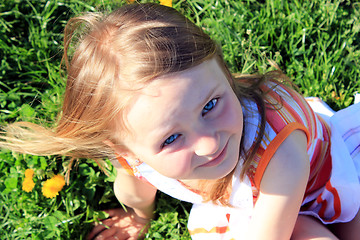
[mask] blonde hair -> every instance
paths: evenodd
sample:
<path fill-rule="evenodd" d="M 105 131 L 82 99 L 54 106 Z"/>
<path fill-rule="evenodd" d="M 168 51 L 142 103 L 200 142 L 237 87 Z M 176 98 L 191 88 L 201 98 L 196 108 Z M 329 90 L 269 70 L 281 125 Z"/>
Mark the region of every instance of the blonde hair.
<path fill-rule="evenodd" d="M 20 152 L 37 155 L 53 155 L 58 154 L 78 158 L 107 158 L 113 155 L 112 149 L 103 142 L 107 140 L 114 142 L 120 147 L 126 148 L 115 135 L 125 127 L 124 121 L 119 121 L 134 92 L 156 77 L 169 73 L 178 72 L 195 66 L 221 52 L 213 40 L 198 27 L 174 9 L 160 5 L 148 3 L 149 4 L 132 4 L 126 5 L 107 15 L 102 13 L 89 13 L 70 19 L 65 28 L 63 63 L 65 63 L 68 75 L 62 110 L 55 128 L 49 129 L 27 122 L 17 122 L 4 127 L 7 136 L 0 136 L 3 140 L 0 146 L 12 149 Z M 70 60 L 70 51 L 74 51 Z"/>

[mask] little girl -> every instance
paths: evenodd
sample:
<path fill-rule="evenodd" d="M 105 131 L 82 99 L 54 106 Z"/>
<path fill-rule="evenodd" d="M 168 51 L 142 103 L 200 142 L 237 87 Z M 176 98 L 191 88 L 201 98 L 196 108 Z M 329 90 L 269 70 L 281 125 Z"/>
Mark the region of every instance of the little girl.
<path fill-rule="evenodd" d="M 360 103 L 336 113 L 327 108 L 318 98 L 312 98 L 307 101 L 287 84 L 286 77 L 278 71 L 236 78 L 232 77 L 224 62 L 218 45 L 198 27 L 173 9 L 155 4 L 130 4 L 108 15 L 91 13 L 71 19 L 66 26 L 64 60 L 69 74 L 62 110 L 56 129 L 46 129 L 30 123 L 21 122 L 8 125 L 1 146 L 27 153 L 42 155 L 58 154 L 86 158 L 110 158 L 118 173 L 114 186 L 117 199 L 129 207 L 127 212 L 119 209 L 109 211 L 110 217 L 103 222 L 110 228 L 99 225 L 89 234 L 89 239 L 136 239 L 153 216 L 155 196 L 157 189 L 179 199 L 193 203 L 188 225 L 191 236 L 196 239 L 358 239 L 360 235 L 360 216 L 358 212 L 360 203 Z M 76 47 L 69 63 L 68 53 L 73 41 Z M 74 39 L 80 29 L 85 31 L 78 39 Z M 321 113 L 316 114 L 312 108 Z"/>

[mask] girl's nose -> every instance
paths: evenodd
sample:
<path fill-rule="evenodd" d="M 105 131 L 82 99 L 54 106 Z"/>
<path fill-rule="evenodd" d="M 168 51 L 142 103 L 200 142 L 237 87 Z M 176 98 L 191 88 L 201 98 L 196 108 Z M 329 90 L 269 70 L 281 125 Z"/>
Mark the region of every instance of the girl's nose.
<path fill-rule="evenodd" d="M 210 156 L 214 154 L 218 151 L 220 138 L 219 138 L 218 134 L 206 135 L 201 135 L 199 134 L 196 139 L 194 143 L 195 154 L 199 156 Z"/>

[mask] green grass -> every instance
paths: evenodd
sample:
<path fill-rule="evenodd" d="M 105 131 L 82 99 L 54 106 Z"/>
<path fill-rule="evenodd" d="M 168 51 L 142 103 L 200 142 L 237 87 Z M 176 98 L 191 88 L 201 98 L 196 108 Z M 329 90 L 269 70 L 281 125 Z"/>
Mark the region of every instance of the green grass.
<path fill-rule="evenodd" d="M 277 62 L 281 69 L 290 76 L 305 96 L 319 96 L 337 110 L 352 104 L 354 92 L 360 91 L 360 2 L 319 0 L 311 1 L 293 1 L 270 0 L 266 1 L 184 0 L 174 2 L 174 7 L 188 16 L 222 45 L 225 58 L 233 72 L 249 73 L 271 69 L 267 59 Z M 125 1 L 99 0 L 55 0 L 51 1 L 39 0 L 5 0 L 0 3 L 0 123 L 22 120 L 50 124 L 55 122 L 65 84 L 63 74 L 61 75 L 60 63 L 62 48 L 62 33 L 64 25 L 69 18 L 84 11 L 111 10 Z M 67 159 L 59 157 L 40 157 L 17 154 L 2 149 L 0 156 L 0 239 L 84 239 L 96 218 L 103 216 L 101 209 L 121 206 L 116 201 L 112 188 L 114 177 L 113 168 L 109 168 L 110 175 L 106 176 L 91 160 L 81 160 L 70 174 L 70 184 L 64 188 L 55 199 L 46 199 L 41 193 L 41 183 L 54 174 L 63 173 Z M 190 205 L 158 194 L 157 219 L 152 222 L 147 239 L 190 239 L 186 229 L 186 221 Z M 35 171 L 35 188 L 30 194 L 21 190 L 21 184 L 24 178 L 24 170 L 32 167 Z"/>

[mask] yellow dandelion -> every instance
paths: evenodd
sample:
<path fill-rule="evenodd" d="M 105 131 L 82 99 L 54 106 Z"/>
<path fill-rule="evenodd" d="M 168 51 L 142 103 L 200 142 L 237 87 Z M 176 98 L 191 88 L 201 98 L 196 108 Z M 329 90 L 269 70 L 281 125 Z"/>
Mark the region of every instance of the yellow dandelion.
<path fill-rule="evenodd" d="M 26 169 L 25 172 L 25 178 L 32 178 L 34 174 L 34 170 L 32 169 Z"/>
<path fill-rule="evenodd" d="M 31 192 L 33 189 L 35 185 L 35 184 L 32 178 L 25 177 L 25 178 L 22 184 L 22 190 L 26 192 Z"/>
<path fill-rule="evenodd" d="M 127 0 L 128 3 L 132 3 L 136 0 Z"/>
<path fill-rule="evenodd" d="M 168 7 L 172 7 L 172 0 L 160 0 L 160 4 Z"/>
<path fill-rule="evenodd" d="M 46 180 L 43 185 L 42 190 L 43 195 L 48 198 L 53 198 L 57 196 L 60 191 L 61 191 L 65 184 L 65 181 L 63 176 L 59 175 L 56 175 L 50 179 Z"/>

